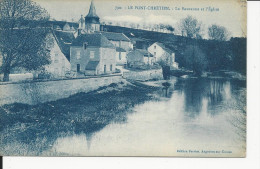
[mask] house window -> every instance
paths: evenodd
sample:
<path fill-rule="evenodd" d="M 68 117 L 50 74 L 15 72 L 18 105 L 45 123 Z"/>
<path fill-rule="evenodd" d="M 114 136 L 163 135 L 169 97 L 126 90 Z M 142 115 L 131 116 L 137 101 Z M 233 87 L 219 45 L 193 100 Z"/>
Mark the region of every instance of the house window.
<path fill-rule="evenodd" d="M 77 64 L 77 72 L 80 72 L 80 64 Z"/>
<path fill-rule="evenodd" d="M 110 68 L 110 70 L 111 72 L 113 67 L 111 63 Z"/>
<path fill-rule="evenodd" d="M 84 43 L 84 50 L 88 49 L 87 48 L 87 43 Z"/>
<path fill-rule="evenodd" d="M 156 49 L 156 46 L 154 46 L 154 49 Z"/>
<path fill-rule="evenodd" d="M 156 56 L 156 52 L 154 52 L 154 56 Z"/>
<path fill-rule="evenodd" d="M 119 60 L 123 59 L 121 57 L 121 52 L 119 52 Z"/>
<path fill-rule="evenodd" d="M 76 58 L 79 59 L 80 59 L 80 51 L 76 51 Z"/>
<path fill-rule="evenodd" d="M 106 65 L 104 65 L 104 73 L 106 73 Z"/>
<path fill-rule="evenodd" d="M 92 58 L 93 60 L 95 53 L 94 51 L 90 51 L 90 58 Z"/>

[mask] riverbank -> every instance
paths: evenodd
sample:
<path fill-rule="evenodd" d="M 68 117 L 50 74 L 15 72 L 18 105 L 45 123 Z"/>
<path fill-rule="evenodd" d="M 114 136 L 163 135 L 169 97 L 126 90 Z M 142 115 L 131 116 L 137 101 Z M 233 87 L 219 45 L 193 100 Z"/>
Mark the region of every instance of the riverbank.
<path fill-rule="evenodd" d="M 136 105 L 144 103 L 145 101 L 153 99 L 151 93 L 157 89 L 155 87 L 137 86 L 127 82 L 122 82 L 117 84 L 114 83 L 106 87 L 100 87 L 99 89 L 86 93 L 78 93 L 68 98 L 36 105 L 20 104 L 16 103 L 14 104 L 4 105 L 0 107 L 0 133 L 1 137 L 0 155 L 40 155 L 45 150 L 51 148 L 55 140 L 59 137 L 82 133 L 89 135 L 104 128 L 107 124 L 115 122 L 117 123 L 126 122 L 126 112 Z"/>
<path fill-rule="evenodd" d="M 200 77 L 204 78 L 213 79 L 233 79 L 242 80 L 246 80 L 246 75 L 244 75 L 240 73 L 234 71 L 220 70 L 221 71 L 209 72 L 203 72 L 201 76 Z M 199 78 L 199 76 L 193 74 L 193 73 L 194 72 L 183 69 L 178 69 L 180 70 L 171 70 L 171 76 L 179 77 L 184 78 Z"/>

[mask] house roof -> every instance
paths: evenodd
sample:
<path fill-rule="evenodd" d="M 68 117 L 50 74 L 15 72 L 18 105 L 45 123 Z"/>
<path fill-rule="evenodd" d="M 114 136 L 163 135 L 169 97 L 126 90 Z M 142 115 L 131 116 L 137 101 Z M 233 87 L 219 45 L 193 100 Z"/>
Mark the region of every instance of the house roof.
<path fill-rule="evenodd" d="M 141 38 L 132 37 L 131 39 L 130 37 L 131 41 L 135 41 L 136 42 L 137 41 L 144 42 L 145 40 Z"/>
<path fill-rule="evenodd" d="M 141 53 L 144 57 L 148 57 L 148 51 L 144 49 L 136 49 L 137 52 Z M 149 52 L 149 56 L 152 57 L 154 56 Z"/>
<path fill-rule="evenodd" d="M 158 45 L 164 50 L 168 53 L 170 54 L 175 53 L 173 51 L 166 47 L 165 46 L 164 44 L 159 42 L 154 42 Z"/>
<path fill-rule="evenodd" d="M 118 47 L 116 47 L 116 51 L 119 52 L 126 52 L 126 50 L 122 48 Z"/>
<path fill-rule="evenodd" d="M 92 34 L 82 34 L 75 39 L 72 43 L 72 46 L 83 46 L 83 43 L 87 43 L 88 46 L 95 47 L 111 48 L 115 48 L 114 46 L 106 37 L 99 33 L 94 33 Z"/>
<path fill-rule="evenodd" d="M 53 33 L 58 45 L 62 52 L 70 62 L 70 47 L 72 43 L 73 40 L 75 39 L 73 33 L 71 32 L 55 31 L 53 31 Z"/>
<path fill-rule="evenodd" d="M 99 63 L 99 61 L 89 61 L 85 68 L 85 70 L 96 70 L 97 67 Z"/>
<path fill-rule="evenodd" d="M 53 27 L 55 30 L 58 26 L 58 28 L 63 28 L 65 24 L 67 24 L 71 27 L 75 27 L 73 28 L 77 29 L 79 25 L 80 24 L 72 22 L 60 21 L 48 21 L 47 23 L 54 26 Z"/>
<path fill-rule="evenodd" d="M 108 40 L 117 41 L 125 41 L 130 42 L 130 40 L 127 36 L 122 33 L 108 32 L 101 32 L 103 36 L 104 35 Z"/>

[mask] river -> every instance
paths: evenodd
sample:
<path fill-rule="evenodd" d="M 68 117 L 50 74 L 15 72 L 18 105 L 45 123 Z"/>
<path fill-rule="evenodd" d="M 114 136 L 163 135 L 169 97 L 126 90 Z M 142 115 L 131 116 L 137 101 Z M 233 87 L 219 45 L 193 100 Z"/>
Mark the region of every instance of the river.
<path fill-rule="evenodd" d="M 113 121 L 100 130 L 90 133 L 83 133 L 74 134 L 57 138 L 53 145 L 48 149 L 43 151 L 41 155 L 97 156 L 188 156 L 211 157 L 240 157 L 245 155 L 246 135 L 246 82 L 237 80 L 211 79 L 182 79 L 173 77 L 168 82 L 172 85 L 167 89 L 161 88 L 150 94 L 156 99 L 153 99 L 137 105 L 127 111 L 126 116 L 126 120 L 120 121 Z M 158 81 L 152 84 L 161 86 L 162 82 Z"/>

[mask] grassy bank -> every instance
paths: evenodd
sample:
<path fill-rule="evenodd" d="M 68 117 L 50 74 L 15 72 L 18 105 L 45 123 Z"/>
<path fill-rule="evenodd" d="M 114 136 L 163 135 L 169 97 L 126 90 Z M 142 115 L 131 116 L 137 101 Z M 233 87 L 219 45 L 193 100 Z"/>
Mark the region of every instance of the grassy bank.
<path fill-rule="evenodd" d="M 87 93 L 79 93 L 68 98 L 33 106 L 22 104 L 17 104 L 5 105 L 0 107 L 0 155 L 41 155 L 41 152 L 50 148 L 58 137 L 66 136 L 76 134 L 84 133 L 88 136 L 100 130 L 110 123 L 115 122 L 117 123 L 126 122 L 127 113 L 135 106 L 153 98 L 149 93 L 150 93 L 157 89 L 143 86 L 142 87 L 129 84 L 112 84 L 107 87 L 102 87 L 97 90 Z"/>

